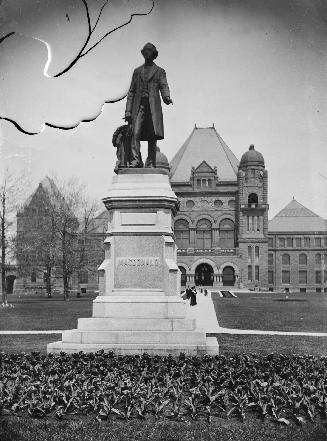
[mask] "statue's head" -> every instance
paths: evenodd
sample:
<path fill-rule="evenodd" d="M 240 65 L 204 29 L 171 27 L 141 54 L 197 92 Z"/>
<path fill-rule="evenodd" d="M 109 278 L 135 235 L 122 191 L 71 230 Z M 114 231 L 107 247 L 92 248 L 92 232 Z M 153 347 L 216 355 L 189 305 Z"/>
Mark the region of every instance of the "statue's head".
<path fill-rule="evenodd" d="M 145 60 L 153 60 L 157 58 L 158 54 L 158 52 L 155 46 L 151 43 L 150 43 L 145 44 L 145 45 L 141 51 L 142 54 Z"/>

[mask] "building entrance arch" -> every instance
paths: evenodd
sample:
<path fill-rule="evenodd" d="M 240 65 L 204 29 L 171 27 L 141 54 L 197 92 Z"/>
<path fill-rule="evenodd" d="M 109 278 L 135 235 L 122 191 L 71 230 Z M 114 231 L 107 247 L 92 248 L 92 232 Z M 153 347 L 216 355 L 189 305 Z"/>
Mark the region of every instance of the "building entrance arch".
<path fill-rule="evenodd" d="M 212 266 L 207 263 L 201 263 L 196 267 L 195 274 L 195 284 L 197 285 L 208 286 L 212 286 L 213 284 L 214 276 L 214 272 Z"/>
<path fill-rule="evenodd" d="M 235 271 L 233 267 L 231 266 L 225 266 L 223 269 L 222 274 L 222 278 L 223 286 L 234 286 L 235 282 Z"/>

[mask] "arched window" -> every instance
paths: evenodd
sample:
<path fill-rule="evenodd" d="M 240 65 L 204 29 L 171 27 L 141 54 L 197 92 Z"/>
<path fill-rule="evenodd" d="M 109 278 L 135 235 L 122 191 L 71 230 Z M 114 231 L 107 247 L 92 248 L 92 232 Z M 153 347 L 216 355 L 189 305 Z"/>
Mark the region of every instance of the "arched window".
<path fill-rule="evenodd" d="M 190 244 L 190 235 L 189 224 L 186 220 L 182 219 L 180 219 L 175 222 L 174 229 L 176 241 L 178 248 L 183 249 L 189 248 Z"/>
<path fill-rule="evenodd" d="M 319 253 L 318 252 L 315 256 L 315 264 L 317 265 L 321 265 L 321 254 Z"/>
<path fill-rule="evenodd" d="M 283 254 L 282 257 L 282 265 L 290 265 L 290 255 L 288 254 Z"/>
<path fill-rule="evenodd" d="M 210 221 L 206 219 L 202 219 L 198 221 L 196 229 L 196 248 L 205 249 L 210 249 L 212 246 L 212 226 Z"/>
<path fill-rule="evenodd" d="M 223 248 L 234 248 L 235 246 L 235 230 L 234 223 L 232 220 L 228 219 L 224 219 L 220 222 L 219 227 L 220 247 Z"/>
<path fill-rule="evenodd" d="M 36 273 L 34 270 L 31 274 L 31 282 L 34 283 L 36 282 Z"/>
<path fill-rule="evenodd" d="M 307 265 L 307 255 L 303 253 L 302 252 L 299 256 L 299 264 L 302 265 Z"/>
<path fill-rule="evenodd" d="M 254 204 L 258 204 L 258 195 L 255 193 L 251 193 L 248 197 L 248 204 L 250 205 Z"/>

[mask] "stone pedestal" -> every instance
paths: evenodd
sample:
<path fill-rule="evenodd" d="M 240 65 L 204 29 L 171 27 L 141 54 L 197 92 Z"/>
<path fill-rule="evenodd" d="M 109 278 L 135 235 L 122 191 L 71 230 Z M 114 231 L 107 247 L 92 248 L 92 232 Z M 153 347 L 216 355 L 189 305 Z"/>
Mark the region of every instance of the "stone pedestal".
<path fill-rule="evenodd" d="M 93 313 L 91 318 L 82 318 L 78 320 L 78 328 L 63 332 L 62 341 L 48 344 L 47 348 L 48 352 L 93 352 L 99 350 L 114 351 L 118 354 L 137 354 L 145 352 L 155 354 L 177 354 L 181 352 L 197 355 L 218 353 L 218 344 L 216 338 L 207 338 L 204 330 L 196 327 L 195 319 L 186 319 L 186 313 L 189 306 L 180 296 L 180 272 L 177 265 L 177 250 L 172 229 L 173 214 L 178 210 L 178 201 L 170 186 L 167 169 L 125 169 L 113 178 L 112 184 L 108 197 L 102 200 L 109 212 L 109 222 L 105 246 L 105 259 L 99 268 L 99 296 L 93 301 Z"/>

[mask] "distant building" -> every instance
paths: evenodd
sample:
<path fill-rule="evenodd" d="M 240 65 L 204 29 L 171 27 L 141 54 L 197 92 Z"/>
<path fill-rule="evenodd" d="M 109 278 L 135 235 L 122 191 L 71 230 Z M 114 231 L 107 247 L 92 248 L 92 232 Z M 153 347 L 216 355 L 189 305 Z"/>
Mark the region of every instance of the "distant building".
<path fill-rule="evenodd" d="M 273 218 L 269 221 L 268 256 L 268 281 L 269 289 L 319 292 L 323 291 L 327 292 L 327 228 L 326 221 L 302 205 L 294 199 Z"/>
<path fill-rule="evenodd" d="M 174 220 L 174 233 L 178 248 L 178 263 L 182 276 L 182 284 L 210 286 L 214 289 L 229 287 L 263 290 L 296 291 L 327 291 L 327 222 L 293 199 L 284 209 L 268 222 L 268 175 L 263 156 L 251 145 L 239 161 L 217 132 L 215 127 L 199 128 L 195 126 L 192 132 L 170 163 L 171 170 L 170 177 L 172 187 L 180 202 L 180 209 Z M 98 290 L 97 268 L 103 261 L 103 244 L 108 222 L 108 212 L 104 210 L 93 220 L 86 237 L 80 237 L 81 246 L 91 251 L 84 267 L 71 277 L 71 287 L 76 290 Z M 47 192 L 56 191 L 47 177 L 24 205 L 24 209 L 17 214 L 18 232 L 37 227 L 39 215 L 39 203 Z M 24 288 L 44 285 L 44 274 L 39 269 L 24 277 Z M 56 286 L 61 285 L 57 275 Z"/>
<path fill-rule="evenodd" d="M 15 291 L 32 291 L 45 292 L 48 274 L 44 263 L 46 259 L 42 258 L 42 241 L 37 249 L 31 242 L 32 239 L 38 240 L 38 233 L 44 228 L 49 217 L 46 211 L 48 201 L 56 197 L 61 196 L 55 183 L 51 178 L 47 177 L 41 181 L 36 189 L 26 201 L 22 207 L 17 213 L 17 248 L 24 251 L 17 254 L 17 262 L 18 278 L 15 287 Z M 103 214 L 108 215 L 105 209 L 88 227 L 87 235 L 82 234 L 82 225 L 74 236 L 75 240 L 76 254 L 80 253 L 81 259 L 81 263 L 79 269 L 72 274 L 69 281 L 70 287 L 75 290 L 96 290 L 98 285 L 97 267 L 103 261 L 103 242 L 105 235 L 107 220 L 102 218 Z M 60 264 L 55 264 L 51 270 L 51 284 L 53 290 L 62 290 L 63 286 L 62 277 L 62 272 Z M 44 247 L 48 246 L 45 242 Z"/>

